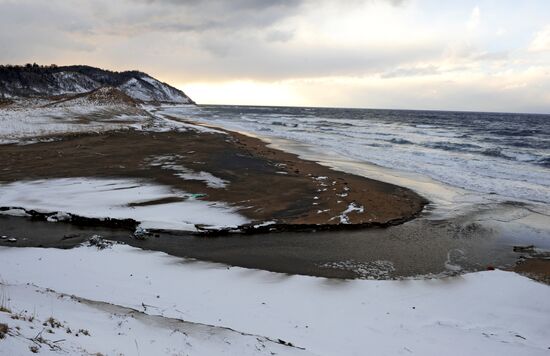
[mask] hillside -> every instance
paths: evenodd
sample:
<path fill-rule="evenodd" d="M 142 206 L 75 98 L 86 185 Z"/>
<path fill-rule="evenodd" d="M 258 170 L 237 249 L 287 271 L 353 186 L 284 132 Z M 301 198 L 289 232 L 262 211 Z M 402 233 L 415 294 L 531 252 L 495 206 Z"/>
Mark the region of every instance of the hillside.
<path fill-rule="evenodd" d="M 49 66 L 27 65 L 25 66 L 0 66 L 0 98 L 27 97 L 64 97 L 91 92 L 103 87 L 112 87 L 119 90 L 129 97 L 139 102 L 195 104 L 184 92 L 156 79 L 145 73 L 136 71 L 115 72 L 83 65 L 65 66 Z"/>
<path fill-rule="evenodd" d="M 138 101 L 125 93 L 121 90 L 114 87 L 106 86 L 81 94 L 77 94 L 68 98 L 64 98 L 46 105 L 48 107 L 71 107 L 76 105 L 109 106 L 129 106 L 134 107 L 138 106 Z"/>

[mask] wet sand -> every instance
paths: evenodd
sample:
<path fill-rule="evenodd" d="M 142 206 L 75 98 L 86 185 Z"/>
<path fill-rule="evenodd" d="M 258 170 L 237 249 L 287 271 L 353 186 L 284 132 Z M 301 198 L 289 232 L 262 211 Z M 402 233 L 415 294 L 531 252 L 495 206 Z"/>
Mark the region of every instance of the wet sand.
<path fill-rule="evenodd" d="M 238 208 L 240 213 L 255 222 L 276 221 L 275 226 L 285 230 L 334 228 L 356 226 L 386 226 L 401 223 L 416 217 L 427 203 L 425 199 L 409 189 L 351 174 L 335 171 L 311 161 L 301 160 L 295 155 L 270 148 L 258 139 L 227 131 L 223 134 L 189 131 L 148 132 L 131 130 L 96 134 L 73 134 L 56 137 L 54 142 L 42 142 L 29 145 L 3 145 L 0 149 L 0 161 L 4 163 L 0 173 L 0 182 L 12 182 L 22 180 L 81 177 L 132 178 L 144 179 L 173 187 L 189 193 L 204 194 L 203 200 L 226 202 Z M 224 188 L 211 187 L 202 181 L 181 179 L 175 172 L 151 162 L 168 157 L 171 165 L 183 166 L 196 172 L 205 171 L 230 183 Z M 161 204 L 164 202 L 152 201 L 148 204 Z"/>
<path fill-rule="evenodd" d="M 513 271 L 517 272 L 530 278 L 550 285 L 550 257 L 545 257 L 547 258 L 539 257 L 528 258 L 520 261 L 514 266 Z"/>

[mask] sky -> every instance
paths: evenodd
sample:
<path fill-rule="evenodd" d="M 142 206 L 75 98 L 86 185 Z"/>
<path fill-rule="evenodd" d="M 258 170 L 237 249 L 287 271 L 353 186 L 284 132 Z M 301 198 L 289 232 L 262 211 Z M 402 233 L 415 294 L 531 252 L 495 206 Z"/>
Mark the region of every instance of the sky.
<path fill-rule="evenodd" d="M 550 113 L 550 0 L 468 0 L 458 1 L 424 0 L 282 0 L 278 1 L 258 0 L 116 0 L 0 0 L 0 64 L 86 64 L 116 71 L 135 69 L 145 72 L 182 90 L 199 104 L 232 104 L 494 111 Z"/>

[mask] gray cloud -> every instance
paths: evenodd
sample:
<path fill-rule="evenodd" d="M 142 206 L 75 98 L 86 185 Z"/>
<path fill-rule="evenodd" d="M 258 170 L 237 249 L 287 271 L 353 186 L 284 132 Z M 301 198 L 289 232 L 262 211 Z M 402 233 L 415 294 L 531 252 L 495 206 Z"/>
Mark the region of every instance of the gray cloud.
<path fill-rule="evenodd" d="M 153 10 L 158 14 L 162 12 L 162 17 L 152 21 L 146 18 L 138 24 L 134 23 L 134 27 L 143 27 L 149 30 L 184 32 L 193 31 L 198 32 L 218 29 L 229 30 L 253 28 L 265 28 L 281 20 L 299 13 L 301 6 L 307 1 L 303 0 L 292 0 L 270 1 L 246 0 L 227 1 L 219 0 L 208 1 L 186 0 L 181 1 L 171 0 L 127 0 L 131 3 L 138 4 L 146 4 L 145 12 Z"/>
<path fill-rule="evenodd" d="M 383 78 L 392 78 L 407 77 L 418 76 L 435 75 L 440 73 L 440 70 L 435 66 L 426 66 L 422 67 L 407 67 L 405 68 L 401 67 L 382 73 L 381 76 Z"/>
<path fill-rule="evenodd" d="M 295 29 L 287 21 L 321 5 L 323 1 L 301 0 L 263 1 L 259 0 L 211 1 L 185 0 L 127 0 L 113 3 L 107 0 L 84 1 L 70 0 L 66 1 L 56 0 L 38 4 L 29 0 L 12 1 L 0 0 L 0 46 L 11 49 L 0 52 L 0 62 L 50 61 L 57 59 L 60 64 L 73 61 L 94 65 L 109 63 L 117 69 L 124 69 L 128 65 L 157 73 L 170 73 L 174 76 L 191 80 L 222 80 L 241 79 L 274 80 L 336 75 L 362 75 L 414 60 L 426 59 L 439 51 L 438 47 L 401 49 L 391 48 L 340 48 L 322 44 L 303 46 L 292 43 Z M 375 0 L 350 0 L 344 6 L 352 8 Z M 403 6 L 404 1 L 377 0 Z"/>
<path fill-rule="evenodd" d="M 310 103 L 353 106 L 370 105 L 385 107 L 467 108 L 472 106 L 492 110 L 548 111 L 548 61 L 544 54 L 522 53 L 518 33 L 509 38 L 494 37 L 494 31 L 482 33 L 483 22 L 475 32 L 459 33 L 464 25 L 455 13 L 444 15 L 439 21 L 429 22 L 439 6 L 431 4 L 424 9 L 420 3 L 409 9 L 410 0 L 283 0 L 279 1 L 259 0 L 47 0 L 0 0 L 0 63 L 86 64 L 115 70 L 138 69 L 176 85 L 195 82 L 218 83 L 223 81 L 246 80 L 273 82 L 289 79 L 284 85 L 289 85 Z M 368 10 L 370 6 L 383 15 L 394 12 L 404 24 L 379 24 L 370 32 L 354 33 L 352 28 L 331 20 Z M 546 11 L 530 12 L 528 24 L 538 21 L 538 28 L 547 23 Z M 418 26 L 408 38 L 407 26 Z M 399 15 L 410 15 L 409 10 L 419 18 L 410 19 Z M 436 29 L 449 29 L 449 33 L 437 33 Z M 338 32 L 343 27 L 342 32 L 331 38 L 331 32 Z M 472 10 L 467 8 L 463 21 Z M 443 82 L 454 77 L 457 82 Z M 350 40 L 342 36 L 349 32 Z"/>

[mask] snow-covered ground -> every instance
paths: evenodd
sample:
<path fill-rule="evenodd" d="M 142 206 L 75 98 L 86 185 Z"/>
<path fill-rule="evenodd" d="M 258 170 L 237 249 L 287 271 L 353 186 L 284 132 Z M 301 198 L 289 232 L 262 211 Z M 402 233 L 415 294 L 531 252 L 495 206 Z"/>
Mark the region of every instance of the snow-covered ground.
<path fill-rule="evenodd" d="M 206 133 L 226 134 L 226 132 L 204 126 L 176 120 L 169 116 L 173 113 L 178 113 L 182 105 L 170 105 L 166 104 L 160 107 L 147 104 L 136 107 L 106 102 L 95 102 L 87 96 L 60 102 L 47 106 L 53 102 L 43 99 L 16 99 L 16 104 L 0 108 L 0 144 L 24 142 L 29 143 L 34 142 L 33 138 L 39 138 L 45 136 L 69 133 L 94 132 L 100 132 L 130 128 L 139 130 L 160 132 L 173 131 L 185 131 L 192 130 L 197 132 Z"/>
<path fill-rule="evenodd" d="M 150 158 L 149 165 L 154 166 L 158 166 L 165 170 L 172 171 L 174 175 L 185 180 L 195 180 L 205 182 L 207 186 L 216 189 L 226 188 L 229 182 L 225 180 L 215 176 L 208 172 L 202 171 L 197 172 L 174 162 L 178 157 L 178 155 L 166 155 L 164 156 L 155 156 Z"/>
<path fill-rule="evenodd" d="M 118 87 L 120 89 L 132 98 L 146 102 L 153 101 L 178 103 L 183 104 L 192 104 L 192 101 L 180 91 L 145 74 L 141 75 L 141 76 L 132 78 Z"/>
<path fill-rule="evenodd" d="M 235 208 L 220 203 L 197 200 L 193 195 L 164 186 L 143 181 L 127 179 L 67 178 L 28 181 L 21 181 L 0 185 L 0 206 L 31 209 L 47 213 L 59 212 L 60 220 L 64 218 L 63 212 L 85 217 L 98 218 L 133 219 L 141 223 L 141 227 L 147 229 L 164 229 L 196 231 L 195 224 L 206 225 L 217 228 L 236 227 L 249 221 L 237 212 Z M 14 214 L 13 210 L 2 213 Z M 162 202 L 170 198 L 172 202 Z"/>
<path fill-rule="evenodd" d="M 88 329 L 92 336 L 67 337 L 62 330 L 54 330 L 58 336 L 41 333 L 51 340 L 67 339 L 56 343 L 71 350 L 79 343 L 90 352 L 118 350 L 136 354 L 134 340 L 143 355 L 163 342 L 170 354 L 202 354 L 186 347 L 184 335 L 170 335 L 169 329 L 185 329 L 156 323 L 145 317 L 128 318 L 125 313 L 102 310 L 87 303 L 78 306 L 73 300 L 42 290 L 47 287 L 57 292 L 137 310 L 143 313 L 216 326 L 207 333 L 187 332 L 191 346 L 210 351 L 223 346 L 219 341 L 223 340 L 237 347 L 225 349 L 228 354 L 239 355 L 250 353 L 264 354 L 264 350 L 252 339 L 238 336 L 243 333 L 283 340 L 317 355 L 396 355 L 403 354 L 438 355 L 547 355 L 550 344 L 550 287 L 510 272 L 490 271 L 434 280 L 377 281 L 353 280 L 348 281 L 289 275 L 233 267 L 172 257 L 163 253 L 145 251 L 125 245 L 114 245 L 102 250 L 90 246 L 66 250 L 34 248 L 0 248 L 1 271 L 2 293 L 4 306 L 14 311 L 26 310 L 26 315 L 35 314 L 40 321 L 52 316 L 72 329 Z M 9 336 L 0 342 L 0 349 L 27 350 L 28 341 Z M 280 355 L 298 353 L 296 348 L 281 348 L 273 351 Z M 43 329 L 38 327 L 33 335 L 27 327 L 20 326 L 23 334 L 34 336 Z M 11 329 L 21 322 L 3 318 Z M 221 327 L 234 329 L 240 333 L 230 333 Z M 119 339 L 118 332 L 124 333 L 128 340 Z M 26 287 L 27 282 L 37 287 Z"/>
<path fill-rule="evenodd" d="M 79 132 L 91 132 L 106 131 L 134 127 L 141 127 L 149 118 L 146 113 L 135 108 L 120 107 L 115 105 L 100 105 L 79 103 L 71 103 L 66 105 L 43 107 L 48 101 L 24 100 L 14 106 L 0 109 L 0 144 L 18 142 L 31 138 L 50 135 Z"/>
<path fill-rule="evenodd" d="M 201 355 L 208 356 L 224 354 L 241 355 L 311 355 L 306 351 L 285 345 L 258 335 L 244 334 L 230 329 L 187 322 L 182 320 L 149 315 L 139 311 L 106 303 L 100 303 L 60 293 L 31 285 L 10 285 L 0 284 L 0 292 L 9 308 L 0 313 L 0 324 L 8 325 L 9 330 L 0 341 L 0 354 L 14 356 L 31 354 L 34 350 L 38 354 L 100 355 Z"/>
<path fill-rule="evenodd" d="M 203 133 L 209 133 L 226 134 L 225 131 L 216 129 L 204 124 L 200 125 L 190 123 L 186 118 L 181 116 L 182 107 L 186 107 L 191 105 L 164 104 L 160 106 L 148 105 L 142 105 L 142 108 L 157 119 L 155 123 L 165 130 L 180 130 L 185 131 L 189 129 Z"/>

